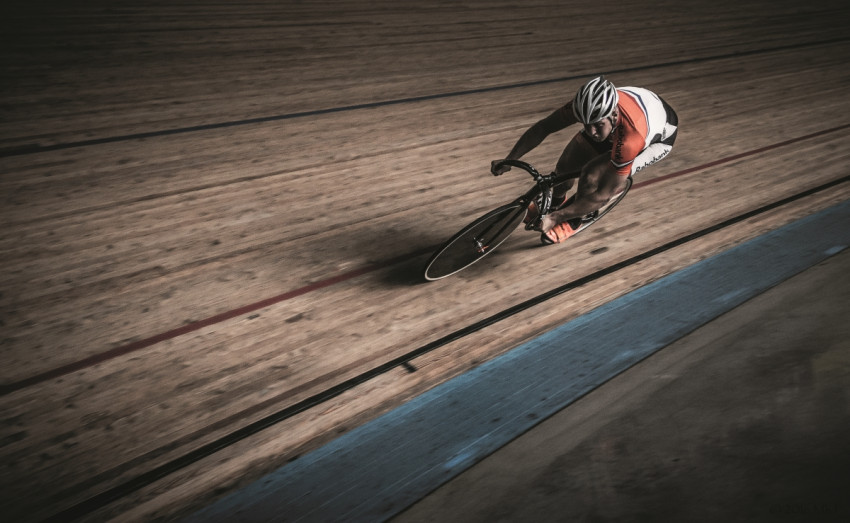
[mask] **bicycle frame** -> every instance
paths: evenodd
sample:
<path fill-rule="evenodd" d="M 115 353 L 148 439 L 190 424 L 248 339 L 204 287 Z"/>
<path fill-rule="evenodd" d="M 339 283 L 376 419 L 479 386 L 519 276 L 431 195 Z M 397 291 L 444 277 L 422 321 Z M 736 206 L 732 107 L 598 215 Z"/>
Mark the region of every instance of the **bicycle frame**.
<path fill-rule="evenodd" d="M 534 202 L 538 203 L 537 216 L 525 224 L 525 230 L 539 230 L 542 220 L 552 209 L 554 188 L 556 184 L 579 177 L 580 172 L 557 176 L 553 174 L 542 175 L 528 163 L 518 160 L 505 159 L 495 163 L 494 168 L 506 166 L 518 167 L 529 173 L 535 183 L 528 191 L 511 202 L 494 209 L 470 223 L 444 243 L 430 258 L 426 263 L 423 273 L 424 278 L 431 281 L 443 278 L 462 270 L 480 259 L 496 248 L 527 218 L 529 206 Z M 582 218 L 582 225 L 576 232 L 583 230 L 599 219 L 623 198 L 631 185 L 631 176 L 625 189 L 613 197 L 602 208 Z"/>
<path fill-rule="evenodd" d="M 524 227 L 527 230 L 539 230 L 543 217 L 551 211 L 553 200 L 553 190 L 555 185 L 569 179 L 580 177 L 581 172 L 579 171 L 556 177 L 554 173 L 547 175 L 542 175 L 532 166 L 526 162 L 519 160 L 504 159 L 495 163 L 494 167 L 497 168 L 507 165 L 521 168 L 530 174 L 535 181 L 535 185 L 530 188 L 526 193 L 515 200 L 514 202 L 523 204 L 526 208 L 542 194 L 541 206 L 538 210 L 538 216 Z"/>
<path fill-rule="evenodd" d="M 535 183 L 525 194 L 517 198 L 513 203 L 518 203 L 525 209 L 542 194 L 543 195 L 540 210 L 536 218 L 525 225 L 526 230 L 538 230 L 543 217 L 551 209 L 553 189 L 556 179 L 554 175 L 542 175 L 531 165 L 524 161 L 504 159 L 495 165 L 500 166 L 508 165 L 521 168 L 531 175 Z M 510 227 L 510 222 L 504 222 L 495 234 L 491 234 L 496 221 L 481 232 L 475 240 L 477 253 L 485 254 L 490 246 L 482 244 L 480 237 L 499 237 Z"/>

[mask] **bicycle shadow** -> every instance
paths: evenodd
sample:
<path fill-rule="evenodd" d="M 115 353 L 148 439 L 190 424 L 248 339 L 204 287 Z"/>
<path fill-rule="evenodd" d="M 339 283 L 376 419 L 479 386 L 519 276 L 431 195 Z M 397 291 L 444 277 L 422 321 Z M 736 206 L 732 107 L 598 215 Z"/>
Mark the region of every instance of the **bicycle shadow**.
<path fill-rule="evenodd" d="M 425 264 L 431 254 L 431 250 L 436 250 L 438 244 L 434 243 L 432 246 L 423 247 L 419 252 L 414 253 L 404 260 L 389 266 L 382 273 L 380 278 L 383 283 L 395 287 L 409 287 L 429 283 L 423 276 L 423 272 Z"/>
<path fill-rule="evenodd" d="M 407 244 L 408 250 L 384 253 L 382 259 L 374 263 L 377 272 L 376 276 L 384 284 L 394 287 L 408 287 L 428 283 L 424 278 L 423 271 L 427 260 L 445 239 L 427 231 L 408 230 L 399 236 L 416 240 L 401 242 Z M 387 230 L 377 230 L 372 234 L 367 234 L 365 238 L 374 238 L 364 240 L 361 252 L 367 253 L 373 251 L 372 247 L 386 241 Z"/>
<path fill-rule="evenodd" d="M 409 287 L 433 282 L 425 280 L 423 273 L 427 261 L 451 235 L 440 235 L 429 230 L 422 230 L 414 225 L 399 226 L 397 231 L 389 232 L 384 229 L 374 230 L 364 234 L 361 240 L 361 252 L 365 254 L 373 251 L 372 247 L 386 241 L 388 235 L 406 238 L 405 243 L 409 243 L 408 253 L 386 254 L 384 260 L 375 263 L 380 266 L 377 277 L 384 284 L 395 287 Z M 546 247 L 539 240 L 539 232 L 526 231 L 521 226 L 504 245 L 479 261 L 448 278 L 476 279 L 486 275 L 508 257 L 522 255 L 522 253 Z"/>
<path fill-rule="evenodd" d="M 523 236 L 518 230 L 514 237 L 507 243 L 480 260 L 446 279 L 458 279 L 471 280 L 484 277 L 515 256 L 521 256 L 525 253 L 552 246 L 542 244 L 539 240 L 539 233 L 533 231 L 531 236 Z M 422 243 L 420 250 L 407 258 L 389 266 L 382 274 L 381 279 L 384 283 L 394 286 L 414 286 L 432 282 L 424 279 L 423 272 L 429 258 L 442 244 L 448 238 L 440 238 L 434 237 L 429 245 Z"/>

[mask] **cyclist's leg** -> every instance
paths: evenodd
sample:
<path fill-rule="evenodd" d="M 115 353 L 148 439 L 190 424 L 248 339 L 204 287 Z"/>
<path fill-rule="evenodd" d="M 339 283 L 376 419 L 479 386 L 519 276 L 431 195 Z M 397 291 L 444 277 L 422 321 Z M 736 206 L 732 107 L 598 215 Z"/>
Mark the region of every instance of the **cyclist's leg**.
<path fill-rule="evenodd" d="M 591 160 L 585 167 L 579 180 L 576 197 L 573 202 L 559 210 L 557 217 L 559 221 L 565 221 L 574 218 L 579 218 L 597 210 L 611 198 L 625 187 L 627 176 L 619 175 L 610 162 L 610 157 L 608 153 L 603 153 Z"/>
<path fill-rule="evenodd" d="M 676 114 L 665 104 L 668 111 L 668 121 L 665 127 L 665 140 L 652 144 L 639 154 L 632 163 L 629 176 L 617 174 L 610 162 L 609 152 L 602 152 L 584 166 L 575 198 L 544 220 L 542 227 L 546 231 L 541 238 L 545 243 L 555 243 L 563 241 L 574 233 L 581 226 L 581 218 L 601 208 L 613 197 L 628 187 L 628 178 L 643 169 L 665 158 L 671 151 L 677 136 L 678 122 Z M 592 147 L 599 145 L 582 136 Z"/>
<path fill-rule="evenodd" d="M 589 162 L 585 167 L 580 178 L 575 201 L 570 205 L 564 207 L 558 212 L 560 220 L 566 220 L 583 216 L 598 209 L 616 194 L 625 189 L 627 176 L 634 174 L 666 157 L 671 152 L 675 134 L 670 139 L 663 142 L 653 143 L 641 152 L 632 163 L 629 175 L 622 175 L 617 173 L 610 162 L 610 156 L 606 153 L 601 154 Z"/>
<path fill-rule="evenodd" d="M 618 175 L 610 161 L 610 153 L 603 153 L 592 160 L 586 165 L 579 180 L 576 196 L 563 207 L 547 216 L 542 223 L 543 233 L 541 240 L 545 243 L 560 243 L 568 238 L 577 231 L 580 226 L 582 217 L 599 209 L 612 197 L 627 187 L 628 181 L 628 176 Z"/>
<path fill-rule="evenodd" d="M 635 159 L 632 165 L 631 174 L 633 175 L 645 168 L 661 160 L 667 156 L 672 149 L 672 144 L 661 142 L 657 143 L 653 143 L 641 152 Z"/>

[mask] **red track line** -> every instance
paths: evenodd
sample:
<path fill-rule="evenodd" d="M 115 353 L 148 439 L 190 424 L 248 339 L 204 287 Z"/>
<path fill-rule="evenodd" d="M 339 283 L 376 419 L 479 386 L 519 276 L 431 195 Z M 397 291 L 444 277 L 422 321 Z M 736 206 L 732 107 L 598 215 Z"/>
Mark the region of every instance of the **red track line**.
<path fill-rule="evenodd" d="M 201 320 L 140 340 L 136 341 L 30 377 L 19 381 L 0 386 L 0 396 L 55 378 L 140 350 L 170 339 L 273 305 L 386 267 L 428 252 L 433 249 L 429 248 L 410 253 L 328 278 L 306 286 Z"/>
<path fill-rule="evenodd" d="M 30 377 L 16 382 L 0 386 L 0 396 L 104 362 L 151 346 L 170 339 L 225 321 L 339 283 L 364 275 L 432 251 L 436 247 L 432 246 L 425 249 L 366 266 L 272 297 L 158 334 L 151 337 L 136 341 Z M 850 128 L 850 123 L 818 132 L 809 134 L 683 170 L 635 184 L 633 188 L 639 188 L 751 156 L 826 134 Z"/>

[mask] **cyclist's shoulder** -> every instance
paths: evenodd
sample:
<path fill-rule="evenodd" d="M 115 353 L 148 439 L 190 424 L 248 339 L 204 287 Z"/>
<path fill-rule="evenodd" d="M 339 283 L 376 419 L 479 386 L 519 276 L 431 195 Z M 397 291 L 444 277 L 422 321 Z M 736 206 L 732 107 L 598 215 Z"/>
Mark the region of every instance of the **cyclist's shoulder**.
<path fill-rule="evenodd" d="M 625 87 L 618 90 L 620 95 L 618 105 L 619 108 L 626 118 L 634 120 L 638 128 L 642 128 L 651 121 L 655 121 L 660 119 L 666 120 L 667 111 L 659 95 L 648 89 L 636 87 Z"/>
<path fill-rule="evenodd" d="M 658 98 L 658 94 L 651 90 L 643 87 L 625 86 L 627 87 L 621 87 L 617 89 L 618 93 L 625 93 L 634 97 L 639 97 L 646 96 L 654 98 Z"/>

